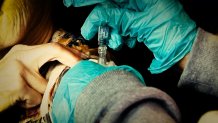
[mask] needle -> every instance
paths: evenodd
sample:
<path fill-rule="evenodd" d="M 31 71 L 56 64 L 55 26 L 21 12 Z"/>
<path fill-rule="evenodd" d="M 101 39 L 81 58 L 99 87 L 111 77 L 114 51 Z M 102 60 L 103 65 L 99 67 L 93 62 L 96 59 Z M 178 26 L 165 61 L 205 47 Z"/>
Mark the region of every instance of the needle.
<path fill-rule="evenodd" d="M 109 36 L 109 27 L 107 26 L 99 26 L 98 33 L 98 46 L 99 44 L 98 48 L 98 52 L 99 56 L 98 63 L 102 65 L 106 65 L 106 60 L 107 48 L 107 44 Z"/>

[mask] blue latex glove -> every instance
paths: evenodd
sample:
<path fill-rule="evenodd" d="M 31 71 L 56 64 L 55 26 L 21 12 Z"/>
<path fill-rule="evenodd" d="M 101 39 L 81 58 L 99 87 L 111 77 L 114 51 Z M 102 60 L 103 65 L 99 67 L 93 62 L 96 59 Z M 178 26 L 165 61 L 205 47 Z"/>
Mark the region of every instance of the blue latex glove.
<path fill-rule="evenodd" d="M 119 66 L 105 67 L 96 63 L 89 61 L 81 61 L 76 65 L 65 73 L 65 74 L 61 80 L 60 85 L 59 85 L 54 97 L 52 107 L 52 111 L 51 115 L 52 121 L 54 123 L 74 123 L 74 108 L 76 103 L 76 99 L 87 85 L 98 76 L 106 72 L 114 70 L 123 70 L 131 72 L 133 74 L 141 80 L 142 84 L 145 84 L 143 78 L 140 73 L 131 67 L 127 66 Z"/>
<path fill-rule="evenodd" d="M 123 44 L 127 44 L 130 47 L 134 47 L 136 41 L 142 42 L 153 52 L 154 58 L 149 68 L 152 73 L 160 73 L 166 70 L 172 66 L 180 60 L 191 50 L 193 42 L 196 36 L 197 30 L 195 22 L 193 22 L 185 12 L 179 1 L 175 0 L 116 0 L 114 3 L 110 2 L 106 2 L 99 4 L 94 9 L 87 18 L 84 24 L 81 29 L 81 33 L 85 39 L 89 40 L 94 37 L 97 32 L 99 25 L 103 25 L 106 24 L 111 27 L 111 33 L 109 42 L 108 46 L 114 49 L 119 49 Z M 119 2 L 119 5 L 116 3 Z"/>

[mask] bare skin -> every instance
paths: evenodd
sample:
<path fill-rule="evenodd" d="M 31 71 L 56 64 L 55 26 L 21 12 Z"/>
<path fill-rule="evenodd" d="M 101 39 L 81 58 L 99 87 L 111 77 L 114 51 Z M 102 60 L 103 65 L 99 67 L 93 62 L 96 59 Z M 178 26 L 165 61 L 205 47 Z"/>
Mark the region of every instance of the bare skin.
<path fill-rule="evenodd" d="M 181 59 L 178 63 L 178 65 L 182 72 L 184 69 L 185 65 L 186 65 L 190 55 L 190 54 L 189 52 L 186 56 Z"/>
<path fill-rule="evenodd" d="M 218 119 L 218 111 L 216 110 L 212 111 L 207 112 L 201 116 L 201 117 L 198 122 L 199 123 L 217 123 Z"/>
<path fill-rule="evenodd" d="M 67 66 L 71 67 L 75 65 L 80 59 L 80 58 L 76 56 L 68 49 L 59 44 L 55 43 L 50 43 L 48 44 L 39 45 L 31 46 L 21 45 L 17 45 L 11 49 L 7 55 L 1 59 L 0 64 L 0 79 L 1 77 L 0 86 L 1 84 L 0 93 L 0 111 L 2 111 L 13 105 L 18 102 L 22 102 L 22 106 L 26 108 L 30 108 L 35 106 L 41 103 L 42 95 L 44 93 L 47 83 L 47 81 L 40 75 L 39 70 L 40 67 L 47 62 L 57 60 L 61 63 Z"/>

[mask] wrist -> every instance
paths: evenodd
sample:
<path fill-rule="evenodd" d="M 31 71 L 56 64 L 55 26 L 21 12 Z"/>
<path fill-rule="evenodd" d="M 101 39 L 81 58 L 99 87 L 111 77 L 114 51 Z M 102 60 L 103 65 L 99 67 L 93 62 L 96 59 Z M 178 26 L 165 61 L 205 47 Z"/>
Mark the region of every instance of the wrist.
<path fill-rule="evenodd" d="M 183 71 L 185 66 L 186 66 L 188 60 L 190 56 L 190 53 L 189 53 L 183 57 L 179 62 L 178 65 L 181 71 Z"/>

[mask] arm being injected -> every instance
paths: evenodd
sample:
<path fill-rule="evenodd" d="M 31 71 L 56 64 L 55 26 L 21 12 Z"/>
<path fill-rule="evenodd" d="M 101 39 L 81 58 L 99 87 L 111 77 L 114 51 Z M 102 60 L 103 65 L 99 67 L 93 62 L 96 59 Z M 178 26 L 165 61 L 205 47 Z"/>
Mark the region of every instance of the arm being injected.
<path fill-rule="evenodd" d="M 98 33 L 98 46 L 99 44 L 98 48 L 98 52 L 99 56 L 98 63 L 102 65 L 106 65 L 107 60 L 106 62 L 107 47 L 107 44 L 109 36 L 109 27 L 107 26 L 99 26 Z"/>

